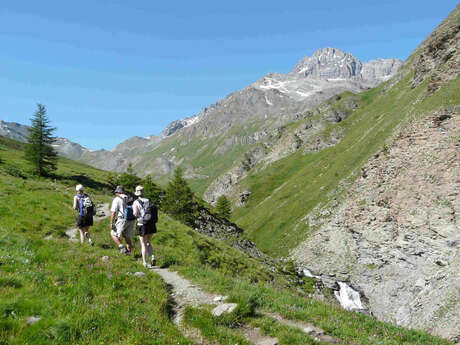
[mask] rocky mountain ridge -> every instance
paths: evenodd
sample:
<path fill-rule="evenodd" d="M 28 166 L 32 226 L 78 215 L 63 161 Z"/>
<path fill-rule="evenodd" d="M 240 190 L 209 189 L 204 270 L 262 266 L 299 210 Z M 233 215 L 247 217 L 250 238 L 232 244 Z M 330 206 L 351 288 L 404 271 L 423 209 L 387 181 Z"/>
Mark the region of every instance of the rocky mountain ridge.
<path fill-rule="evenodd" d="M 396 72 L 402 62 L 395 59 L 381 59 L 363 64 L 353 55 L 334 48 L 325 48 L 315 53 L 316 71 L 334 70 L 327 74 L 322 72 L 317 75 L 313 73 L 295 73 L 296 68 L 287 74 L 269 74 L 258 81 L 205 108 L 196 116 L 172 123 L 162 134 L 162 139 L 152 151 L 143 155 L 143 162 L 133 162 L 137 169 L 147 174 L 151 173 L 156 180 L 165 181 L 179 164 L 184 168 L 186 177 L 195 180 L 201 193 L 217 178 L 237 165 L 230 162 L 238 163 L 242 158 L 243 154 L 256 145 L 265 132 L 274 131 L 291 122 L 297 120 L 307 112 L 315 108 L 326 100 L 345 91 L 360 92 L 387 79 Z M 342 56 L 346 56 L 358 67 L 348 74 L 349 65 L 339 63 Z M 315 65 L 310 58 L 298 64 L 297 68 Z M 194 151 L 189 152 L 189 147 L 195 147 Z M 345 78 L 334 78 L 342 75 Z M 132 161 L 138 161 L 136 157 Z"/>
<path fill-rule="evenodd" d="M 186 171 L 186 176 L 209 182 L 203 182 L 209 185 L 215 178 L 194 163 L 199 153 L 189 156 L 181 154 L 192 141 L 226 137 L 214 149 L 214 156 L 225 157 L 229 148 L 237 142 L 241 146 L 254 145 L 257 131 L 273 130 L 296 119 L 299 113 L 311 110 L 330 97 L 345 91 L 358 92 L 378 83 L 394 74 L 402 62 L 396 59 L 380 59 L 363 64 L 354 55 L 335 48 L 323 48 L 314 53 L 312 57 L 305 57 L 287 74 L 270 74 L 244 89 L 233 93 L 211 105 L 202 109 L 199 114 L 174 121 L 168 125 L 158 137 L 152 136 L 146 138 L 134 137 L 124 141 L 111 150 L 90 150 L 63 138 L 59 138 L 55 147 L 60 155 L 100 168 L 120 172 L 125 170 L 130 162 L 143 176 L 153 172 L 155 178 L 167 178 L 177 165 L 183 165 Z M 174 150 L 166 151 L 162 148 L 171 146 L 171 141 L 175 141 Z M 4 131 L 7 137 L 15 131 L 10 128 L 10 132 Z M 237 136 L 227 134 L 233 131 L 240 132 Z M 24 137 L 15 137 L 24 142 Z M 218 176 L 225 171 L 216 171 Z M 248 130 L 252 126 L 255 130 Z"/>
<path fill-rule="evenodd" d="M 342 138 L 340 131 L 333 131 L 329 137 L 317 135 L 331 123 L 336 123 L 346 119 L 351 112 L 360 106 L 359 96 L 349 93 L 333 97 L 315 110 L 297 114 L 297 120 L 304 122 L 293 129 L 289 129 L 285 126 L 254 133 L 255 141 L 258 145 L 246 152 L 243 159 L 230 170 L 226 172 L 213 181 L 203 194 L 203 199 L 210 203 L 214 204 L 220 195 L 231 196 L 237 206 L 242 206 L 250 191 L 240 188 L 239 183 L 255 168 L 259 172 L 269 165 L 298 151 L 306 153 L 319 151 L 329 146 L 336 145 Z"/>

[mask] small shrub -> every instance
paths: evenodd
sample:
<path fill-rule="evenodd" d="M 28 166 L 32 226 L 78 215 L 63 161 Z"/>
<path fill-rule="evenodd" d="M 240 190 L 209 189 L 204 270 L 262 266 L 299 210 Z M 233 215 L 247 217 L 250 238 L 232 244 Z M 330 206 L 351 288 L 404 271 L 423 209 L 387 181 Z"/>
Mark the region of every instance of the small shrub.
<path fill-rule="evenodd" d="M 384 155 L 388 155 L 389 153 L 389 148 L 387 144 L 384 144 L 382 150 L 382 151 Z"/>
<path fill-rule="evenodd" d="M 15 166 L 10 164 L 6 164 L 5 166 L 4 164 L 4 171 L 9 175 L 14 177 L 18 177 L 24 179 L 26 179 L 26 177 L 20 169 Z"/>
<path fill-rule="evenodd" d="M 161 261 L 161 265 L 159 265 L 163 268 L 166 268 L 171 266 L 177 264 L 177 260 L 175 256 L 169 253 L 166 253 Z"/>

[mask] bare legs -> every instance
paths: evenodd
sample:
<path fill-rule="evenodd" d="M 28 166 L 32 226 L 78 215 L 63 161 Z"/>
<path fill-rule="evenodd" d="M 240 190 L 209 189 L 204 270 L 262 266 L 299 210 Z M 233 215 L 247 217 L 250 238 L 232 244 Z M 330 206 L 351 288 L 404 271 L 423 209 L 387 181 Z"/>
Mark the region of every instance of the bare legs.
<path fill-rule="evenodd" d="M 87 238 L 89 243 L 92 245 L 93 242 L 92 241 L 89 232 L 89 226 L 87 226 L 85 227 L 79 228 L 80 234 L 80 241 L 83 245 L 85 238 Z"/>
<path fill-rule="evenodd" d="M 127 253 L 131 253 L 132 247 L 132 243 L 131 238 L 124 236 L 123 236 L 126 242 L 126 249 Z M 118 248 L 123 248 L 123 244 L 120 238 L 112 234 L 111 235 L 111 236 L 114 242 L 117 244 Z"/>
<path fill-rule="evenodd" d="M 130 252 L 131 252 L 132 248 L 132 243 L 131 238 L 125 236 L 124 239 L 125 237 L 127 251 Z"/>
<path fill-rule="evenodd" d="M 148 263 L 148 258 L 149 254 L 153 259 L 153 249 L 150 242 L 152 235 L 153 234 L 148 234 L 144 236 L 139 236 L 140 241 L 141 245 L 142 258 L 144 266 L 149 264 Z"/>
<path fill-rule="evenodd" d="M 113 240 L 119 247 L 124 245 L 122 243 L 120 239 L 121 238 L 116 237 L 118 236 L 112 235 L 111 236 Z"/>

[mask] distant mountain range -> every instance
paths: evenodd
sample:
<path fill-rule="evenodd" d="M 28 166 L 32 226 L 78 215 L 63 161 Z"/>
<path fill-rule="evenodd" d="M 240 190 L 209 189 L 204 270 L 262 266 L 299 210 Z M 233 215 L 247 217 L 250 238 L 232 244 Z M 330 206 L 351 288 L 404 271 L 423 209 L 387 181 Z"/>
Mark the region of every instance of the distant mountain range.
<path fill-rule="evenodd" d="M 291 72 L 287 74 L 272 73 L 243 89 L 232 94 L 210 106 L 205 108 L 197 115 L 174 121 L 167 126 L 159 136 L 140 137 L 136 136 L 124 141 L 111 150 L 90 150 L 65 138 L 58 138 L 55 147 L 60 155 L 100 168 L 120 172 L 124 171 L 129 163 L 133 164 L 142 176 L 152 174 L 157 178 L 164 179 L 179 165 L 183 165 L 189 178 L 203 179 L 206 186 L 224 170 L 218 169 L 212 174 L 204 172 L 201 166 L 194 167 L 193 161 L 197 158 L 197 152 L 192 152 L 188 155 L 181 155 L 188 142 L 219 137 L 221 145 L 213 150 L 221 158 L 225 158 L 224 154 L 231 145 L 248 141 L 257 142 L 255 132 L 281 126 L 300 116 L 299 113 L 312 109 L 330 97 L 345 91 L 359 92 L 389 79 L 398 70 L 402 63 L 400 59 L 379 59 L 363 63 L 352 54 L 333 48 L 324 48 L 315 52 L 312 57 L 305 57 L 295 65 Z M 21 141 L 26 141 L 27 127 L 23 125 L 1 121 L 0 126 L 0 134 Z M 231 132 L 238 135 L 227 136 Z"/>

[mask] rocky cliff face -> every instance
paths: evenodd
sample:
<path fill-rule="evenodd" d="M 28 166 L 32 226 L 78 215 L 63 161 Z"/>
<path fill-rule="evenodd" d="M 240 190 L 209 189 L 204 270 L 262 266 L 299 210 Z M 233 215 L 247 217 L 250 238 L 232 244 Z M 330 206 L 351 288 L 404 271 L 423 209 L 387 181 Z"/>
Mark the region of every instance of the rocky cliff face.
<path fill-rule="evenodd" d="M 293 68 L 291 75 L 317 79 L 322 79 L 330 81 L 355 80 L 367 86 L 375 86 L 383 81 L 387 80 L 398 71 L 403 62 L 399 59 L 377 59 L 362 63 L 354 55 L 335 48 L 324 48 L 315 52 L 312 57 L 305 57 Z"/>
<path fill-rule="evenodd" d="M 293 258 L 305 265 L 313 272 L 325 278 L 350 283 L 367 297 L 371 311 L 379 318 L 393 321 L 400 325 L 432 330 L 437 334 L 451 338 L 459 337 L 458 326 L 460 318 L 457 312 L 460 307 L 460 282 L 458 273 L 460 241 L 460 179 L 459 131 L 460 119 L 458 109 L 443 109 L 419 122 L 414 121 L 403 130 L 391 148 L 376 155 L 361 171 L 361 177 L 349 190 L 346 202 L 340 206 L 309 216 L 310 225 L 319 224 L 324 221 L 320 215 L 330 212 L 334 214 L 315 234 L 292 252 Z"/>
<path fill-rule="evenodd" d="M 363 63 L 360 74 L 362 79 L 368 81 L 370 85 L 377 85 L 382 82 L 387 80 L 393 76 L 399 70 L 403 63 L 403 61 L 396 59 L 379 59 L 373 60 Z"/>
<path fill-rule="evenodd" d="M 350 79 L 359 75 L 362 68 L 361 62 L 354 55 L 335 48 L 325 48 L 317 51 L 310 57 L 305 57 L 293 68 L 292 73 L 294 75 L 299 75 L 306 77 L 321 79 Z"/>

